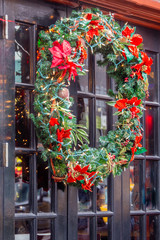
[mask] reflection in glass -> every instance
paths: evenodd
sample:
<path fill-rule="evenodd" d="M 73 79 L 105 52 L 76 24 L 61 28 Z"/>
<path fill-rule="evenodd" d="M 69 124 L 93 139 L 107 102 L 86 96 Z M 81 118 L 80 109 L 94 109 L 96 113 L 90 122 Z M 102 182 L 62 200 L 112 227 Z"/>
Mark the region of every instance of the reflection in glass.
<path fill-rule="evenodd" d="M 131 216 L 131 240 L 140 240 L 142 239 L 141 235 L 141 231 L 140 231 L 142 228 L 141 224 L 142 220 L 141 217 L 137 216 Z"/>
<path fill-rule="evenodd" d="M 31 223 L 27 220 L 18 220 L 20 221 L 15 221 L 15 240 L 30 240 L 30 233 Z"/>
<path fill-rule="evenodd" d="M 81 217 L 82 218 L 78 218 L 78 240 L 90 240 L 90 237 L 89 234 L 90 236 L 89 232 L 90 234 L 89 223 L 90 222 L 89 218 Z"/>
<path fill-rule="evenodd" d="M 18 88 L 16 89 L 15 98 L 15 143 L 16 147 L 24 147 L 26 148 L 30 146 L 30 135 L 31 137 L 30 130 L 30 122 L 29 118 L 30 110 L 30 92 L 26 90 Z"/>
<path fill-rule="evenodd" d="M 38 209 L 39 212 L 50 212 L 51 210 L 51 199 L 50 194 L 51 190 L 50 185 L 50 178 L 48 166 L 48 163 L 43 161 L 40 155 L 40 153 L 37 157 L 37 189 L 38 187 L 37 191 Z"/>
<path fill-rule="evenodd" d="M 144 187 L 142 181 L 142 171 L 143 165 L 142 167 L 143 161 L 141 160 L 134 160 L 130 165 L 130 204 L 131 210 L 137 210 L 141 209 L 141 201 L 145 202 L 144 201 Z"/>
<path fill-rule="evenodd" d="M 77 107 L 77 114 L 78 112 L 77 120 L 78 124 L 82 124 L 82 125 L 86 126 L 87 129 L 89 129 L 89 104 L 88 99 L 84 98 L 78 98 Z"/>
<path fill-rule="evenodd" d="M 17 155 L 15 159 L 15 209 L 16 213 L 25 212 L 29 212 L 29 156 L 27 155 Z"/>
<path fill-rule="evenodd" d="M 96 94 L 102 94 L 106 95 L 107 91 L 107 87 L 106 72 L 106 68 L 104 67 L 98 66 L 97 62 L 98 60 L 102 60 L 102 58 L 103 58 L 101 54 L 96 54 L 95 57 L 95 74 L 96 90 Z"/>
<path fill-rule="evenodd" d="M 16 23 L 15 28 L 15 80 L 16 82 L 25 83 L 29 83 L 30 81 L 30 45 L 29 36 L 30 30 L 29 32 L 30 27 L 26 25 L 21 25 L 23 24 Z"/>
<path fill-rule="evenodd" d="M 91 211 L 92 209 L 92 193 L 90 191 L 86 191 L 86 193 L 84 190 L 80 189 L 78 189 L 78 211 Z"/>
<path fill-rule="evenodd" d="M 157 234 L 158 224 L 157 225 L 158 221 L 158 216 L 147 216 L 146 221 L 146 230 L 147 228 L 146 240 L 157 240 L 158 238 Z"/>
<path fill-rule="evenodd" d="M 102 183 L 100 182 L 97 187 L 97 211 L 107 211 L 108 209 L 108 193 L 107 186 L 108 184 L 107 177 Z"/>
<path fill-rule="evenodd" d="M 84 92 L 88 92 L 88 71 L 87 73 L 88 69 L 88 58 L 87 58 L 84 63 L 85 65 L 84 69 L 86 69 L 87 70 L 85 75 L 81 76 L 80 75 L 76 78 L 78 78 L 77 81 L 77 90 L 80 91 Z"/>
<path fill-rule="evenodd" d="M 46 220 L 40 220 L 39 219 L 38 224 L 37 228 L 38 226 L 37 233 L 37 240 L 51 240 L 51 221 L 48 219 L 44 219 Z"/>
<path fill-rule="evenodd" d="M 100 136 L 104 136 L 107 135 L 107 109 L 108 109 L 105 101 L 103 101 L 97 100 L 96 103 L 96 141 L 98 146 L 99 138 Z"/>
<path fill-rule="evenodd" d="M 149 90 L 149 97 L 145 100 L 149 101 L 153 101 L 158 102 L 158 83 L 157 74 L 158 76 L 157 69 L 158 71 L 157 62 L 157 53 L 155 53 L 147 52 L 147 55 L 153 59 L 153 64 L 151 66 L 151 71 L 149 75 L 148 74 Z"/>
<path fill-rule="evenodd" d="M 145 114 L 145 118 L 146 132 L 145 130 L 146 137 L 145 142 L 146 140 L 146 149 L 148 150 L 146 154 L 149 155 L 156 155 L 157 153 L 157 128 L 158 130 L 157 122 L 158 124 L 157 119 L 158 108 L 149 106 L 144 107 L 146 108 Z"/>
<path fill-rule="evenodd" d="M 148 210 L 155 209 L 157 204 L 156 202 L 157 188 L 158 179 L 157 177 L 158 173 L 157 172 L 158 168 L 158 164 L 157 161 L 148 161 L 147 159 L 146 164 L 146 185 L 145 183 L 146 191 L 146 209 Z"/>
<path fill-rule="evenodd" d="M 106 240 L 110 239 L 108 237 L 108 232 L 109 218 L 105 217 L 97 217 L 97 240 Z"/>

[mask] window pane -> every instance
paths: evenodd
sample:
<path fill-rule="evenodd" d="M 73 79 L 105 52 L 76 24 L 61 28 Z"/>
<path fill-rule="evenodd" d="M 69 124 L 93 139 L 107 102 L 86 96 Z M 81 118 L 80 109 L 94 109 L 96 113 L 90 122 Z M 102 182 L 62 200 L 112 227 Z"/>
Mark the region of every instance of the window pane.
<path fill-rule="evenodd" d="M 130 204 L 131 210 L 138 210 L 142 208 L 141 204 L 142 204 L 144 197 L 144 185 L 142 181 L 143 177 L 142 175 L 143 171 L 143 161 L 141 160 L 134 160 L 130 165 Z"/>
<path fill-rule="evenodd" d="M 155 209 L 157 204 L 157 188 L 158 178 L 157 179 L 158 172 L 157 174 L 158 166 L 158 162 L 156 161 L 148 161 L 147 159 L 146 164 L 146 185 L 145 183 L 146 189 L 146 209 L 148 210 Z"/>
<path fill-rule="evenodd" d="M 149 155 L 156 155 L 157 153 L 157 145 L 158 147 L 157 140 L 157 132 L 158 128 L 157 123 L 158 123 L 157 118 L 158 108 L 149 106 L 146 106 L 145 117 L 145 126 L 146 132 L 145 130 L 146 142 L 146 149 L 148 150 L 146 154 Z"/>
<path fill-rule="evenodd" d="M 111 218 L 107 217 L 97 217 L 97 240 L 106 240 L 110 239 L 108 235 L 109 230 L 108 232 L 108 230 L 110 226 L 110 223 L 109 223 L 111 220 Z"/>
<path fill-rule="evenodd" d="M 141 235 L 142 229 L 142 217 L 136 216 L 132 216 L 131 219 L 131 240 L 140 240 L 142 239 Z"/>
<path fill-rule="evenodd" d="M 157 70 L 158 72 L 157 59 L 157 53 L 155 53 L 147 52 L 148 56 L 152 58 L 153 60 L 153 64 L 151 66 L 151 71 L 148 77 L 149 87 L 149 96 L 146 100 L 150 101 L 154 101 L 158 102 L 158 80 L 157 78 L 158 74 Z"/>
<path fill-rule="evenodd" d="M 30 43 L 29 39 L 30 31 L 30 27 L 26 25 L 21 25 L 23 24 L 16 23 L 15 28 L 15 36 L 16 40 L 15 41 L 15 80 L 16 82 L 25 83 L 30 83 Z"/>
<path fill-rule="evenodd" d="M 48 219 L 44 219 L 46 220 L 39 220 L 38 223 L 37 238 L 37 240 L 51 240 L 51 221 Z"/>
<path fill-rule="evenodd" d="M 88 92 L 88 71 L 87 72 L 86 70 L 86 74 L 82 76 L 78 75 L 80 76 L 78 76 L 76 82 L 77 80 L 77 90 L 80 91 L 84 92 Z M 88 70 L 88 58 L 85 60 L 85 67 L 83 67 L 87 70 Z"/>
<path fill-rule="evenodd" d="M 18 220 L 20 221 L 15 221 L 15 240 L 30 240 L 31 223 L 27 220 Z"/>
<path fill-rule="evenodd" d="M 15 143 L 16 147 L 23 147 L 27 148 L 30 147 L 31 131 L 30 121 L 29 117 L 30 111 L 30 91 L 18 88 L 16 89 L 15 108 Z"/>
<path fill-rule="evenodd" d="M 106 69 L 107 68 L 103 67 L 98 66 L 97 62 L 98 60 L 102 60 L 102 55 L 100 54 L 96 54 L 95 57 L 95 74 L 96 90 L 96 94 L 104 94 L 104 96 L 107 92 L 107 78 Z"/>
<path fill-rule="evenodd" d="M 99 137 L 101 136 L 103 136 L 107 135 L 107 113 L 108 107 L 105 101 L 103 101 L 97 100 L 96 103 L 96 141 L 98 146 Z"/>
<path fill-rule="evenodd" d="M 158 226 L 158 217 L 156 216 L 147 216 L 146 221 L 146 225 L 147 233 L 146 240 L 157 240 L 158 238 L 157 234 Z"/>
<path fill-rule="evenodd" d="M 89 103 L 88 99 L 84 98 L 78 98 L 77 109 L 78 116 L 77 117 L 77 121 L 78 123 L 83 125 L 87 127 L 88 130 L 89 128 Z"/>
<path fill-rule="evenodd" d="M 92 193 L 89 191 L 85 192 L 84 190 L 80 189 L 78 191 L 78 210 L 81 211 L 91 211 L 92 209 Z"/>
<path fill-rule="evenodd" d="M 15 159 L 15 209 L 16 213 L 20 213 L 29 212 L 29 180 L 30 182 L 29 173 L 30 169 L 29 168 L 29 163 L 30 157 L 27 155 L 17 155 Z"/>
<path fill-rule="evenodd" d="M 82 218 L 78 218 L 78 240 L 90 240 L 90 231 L 89 226 L 90 220 L 89 218 L 81 217 Z"/>
<path fill-rule="evenodd" d="M 50 184 L 51 184 L 50 180 L 50 176 L 48 166 L 48 162 L 44 162 L 39 154 L 37 157 L 37 189 L 38 187 L 37 191 L 38 209 L 39 212 L 50 212 L 51 210 L 51 195 L 50 197 L 51 189 Z"/>
<path fill-rule="evenodd" d="M 99 183 L 99 185 L 97 187 L 97 211 L 107 211 L 108 209 L 108 186 L 107 188 L 108 183 L 107 178 L 101 183 Z"/>

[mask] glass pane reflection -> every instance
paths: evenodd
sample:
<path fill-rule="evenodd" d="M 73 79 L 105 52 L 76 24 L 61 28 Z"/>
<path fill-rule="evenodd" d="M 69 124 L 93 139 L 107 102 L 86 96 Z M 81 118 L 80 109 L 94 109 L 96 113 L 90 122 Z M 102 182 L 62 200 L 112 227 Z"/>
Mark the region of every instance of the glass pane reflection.
<path fill-rule="evenodd" d="M 39 220 L 38 223 L 37 238 L 37 240 L 51 240 L 51 228 L 50 230 L 51 226 L 51 221 L 47 219 L 43 220 Z"/>
<path fill-rule="evenodd" d="M 108 237 L 108 227 L 109 223 L 107 222 L 111 219 L 110 218 L 104 217 L 97 217 L 97 240 L 106 240 L 110 239 Z"/>
<path fill-rule="evenodd" d="M 89 226 L 90 220 L 89 218 L 81 217 L 82 218 L 78 218 L 78 240 L 90 240 L 90 235 L 89 237 L 90 233 L 89 235 L 90 231 Z"/>
<path fill-rule="evenodd" d="M 30 231 L 31 225 L 29 221 L 27 220 L 18 220 L 20 221 L 15 221 L 15 240 L 30 240 Z"/>
<path fill-rule="evenodd" d="M 146 149 L 149 150 L 145 153 L 148 155 L 156 155 L 157 153 L 157 128 L 158 130 L 157 122 L 158 124 L 157 119 L 158 108 L 149 106 L 146 106 L 145 117 L 145 121 L 146 129 L 145 133 L 146 139 L 145 138 L 146 144 Z"/>
<path fill-rule="evenodd" d="M 132 216 L 131 219 L 131 240 L 140 240 L 142 239 L 141 234 L 142 227 L 141 222 L 142 222 L 142 218 L 138 216 Z"/>
<path fill-rule="evenodd" d="M 147 101 L 153 101 L 158 102 L 158 80 L 157 78 L 158 74 L 157 69 L 158 71 L 157 62 L 157 53 L 152 52 L 151 54 L 151 52 L 147 52 L 147 55 L 153 59 L 153 64 L 151 66 L 151 71 L 149 75 L 148 74 L 149 90 L 149 98 L 148 96 Z"/>
<path fill-rule="evenodd" d="M 91 211 L 92 209 L 92 193 L 89 191 L 85 192 L 84 190 L 80 189 L 78 191 L 78 211 Z"/>
<path fill-rule="evenodd" d="M 158 224 L 157 225 L 158 221 L 158 217 L 156 216 L 147 216 L 146 221 L 146 225 L 147 233 L 146 240 L 156 240 L 158 239 L 157 232 L 158 228 L 157 230 Z"/>
<path fill-rule="evenodd" d="M 102 60 L 102 55 L 100 54 L 96 54 L 95 57 L 95 73 L 96 89 L 96 94 L 102 94 L 106 95 L 107 91 L 107 82 L 106 78 L 107 80 L 106 68 L 104 67 L 98 66 L 97 62 L 98 60 Z"/>
<path fill-rule="evenodd" d="M 148 210 L 155 209 L 157 204 L 156 200 L 157 190 L 157 186 L 158 180 L 157 175 L 158 175 L 157 171 L 158 169 L 158 165 L 157 161 L 148 161 L 147 159 L 146 164 L 146 185 L 145 183 L 146 189 L 146 209 Z"/>
<path fill-rule="evenodd" d="M 38 187 L 37 185 L 38 191 L 37 195 L 38 205 L 38 211 L 41 212 L 50 212 L 51 210 L 51 195 L 50 197 L 51 187 L 50 176 L 49 174 L 48 163 L 43 161 L 40 155 L 40 153 L 37 157 L 37 181 Z"/>
<path fill-rule="evenodd" d="M 89 128 L 89 103 L 88 99 L 84 98 L 78 98 L 77 109 L 78 116 L 77 117 L 77 121 L 78 123 L 83 125 L 87 127 L 88 130 Z"/>
<path fill-rule="evenodd" d="M 108 183 L 107 177 L 101 184 L 100 182 L 98 186 L 97 187 L 97 211 L 107 211 L 108 209 L 108 191 L 107 187 Z"/>
<path fill-rule="evenodd" d="M 30 157 L 26 155 L 20 156 L 19 154 L 15 159 L 15 209 L 16 213 L 25 212 L 29 212 L 29 161 Z"/>
<path fill-rule="evenodd" d="M 78 77 L 77 82 L 77 90 L 80 91 L 84 92 L 88 92 L 88 73 L 86 70 L 86 74 L 82 76 L 78 76 L 77 79 Z M 84 63 L 85 63 L 85 67 L 84 67 L 87 71 L 88 69 L 88 58 L 87 58 Z"/>
<path fill-rule="evenodd" d="M 131 210 L 137 210 L 141 209 L 142 206 L 140 205 L 142 204 L 141 201 L 145 202 L 144 201 L 144 187 L 142 181 L 142 177 L 143 161 L 141 160 L 134 160 L 130 165 L 130 204 Z"/>
<path fill-rule="evenodd" d="M 28 148 L 30 145 L 30 140 L 31 136 L 30 129 L 31 129 L 30 124 L 29 113 L 30 115 L 30 91 L 18 88 L 16 89 L 15 102 L 15 143 L 16 147 L 23 147 Z"/>
<path fill-rule="evenodd" d="M 30 26 L 24 25 L 17 23 L 16 22 L 15 29 L 15 36 L 16 40 L 15 41 L 15 81 L 18 82 L 25 83 L 29 83 L 30 81 L 30 44 L 29 37 L 30 33 L 29 32 Z"/>
<path fill-rule="evenodd" d="M 106 102 L 104 101 L 97 100 L 96 103 L 96 141 L 98 146 L 99 137 L 102 136 L 107 135 L 107 112 L 108 108 Z"/>

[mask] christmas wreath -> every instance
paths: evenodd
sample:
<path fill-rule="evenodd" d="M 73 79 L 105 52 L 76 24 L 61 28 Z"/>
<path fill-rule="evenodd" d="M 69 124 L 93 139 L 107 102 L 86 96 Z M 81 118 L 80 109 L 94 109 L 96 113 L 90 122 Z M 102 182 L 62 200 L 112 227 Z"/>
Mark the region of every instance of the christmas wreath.
<path fill-rule="evenodd" d="M 41 31 L 39 35 L 38 45 L 38 49 L 37 77 L 35 85 L 35 96 L 34 105 L 35 115 L 31 115 L 36 127 L 37 135 L 43 145 L 42 157 L 44 161 L 48 161 L 52 174 L 52 178 L 56 181 L 60 181 L 80 187 L 85 190 L 91 190 L 91 187 L 101 181 L 112 172 L 114 176 L 120 174 L 129 164 L 134 158 L 134 154 L 140 154 L 146 151 L 141 145 L 142 135 L 142 127 L 140 121 L 144 109 L 142 104 L 142 100 L 148 93 L 148 84 L 147 75 L 151 70 L 152 59 L 148 57 L 146 53 L 142 51 L 142 44 L 143 40 L 141 35 L 135 33 L 135 27 L 131 28 L 126 23 L 122 29 L 114 19 L 113 14 L 103 15 L 101 11 L 96 9 L 88 9 L 81 11 L 73 11 L 71 17 L 59 20 L 46 31 Z M 87 57 L 87 49 L 90 49 L 91 53 L 95 54 L 99 53 L 103 56 L 103 60 L 99 61 L 98 64 L 107 67 L 107 72 L 110 77 L 114 78 L 116 85 L 116 91 L 109 90 L 108 94 L 114 98 L 108 104 L 115 107 L 118 110 L 113 114 L 117 115 L 117 120 L 115 129 L 108 132 L 107 136 L 101 136 L 99 139 L 99 147 L 95 148 L 89 147 L 87 134 L 84 126 L 77 124 L 76 118 L 70 110 L 73 100 L 69 95 L 68 87 L 71 80 L 76 81 L 76 76 L 81 75 L 86 73 L 84 62 Z"/>

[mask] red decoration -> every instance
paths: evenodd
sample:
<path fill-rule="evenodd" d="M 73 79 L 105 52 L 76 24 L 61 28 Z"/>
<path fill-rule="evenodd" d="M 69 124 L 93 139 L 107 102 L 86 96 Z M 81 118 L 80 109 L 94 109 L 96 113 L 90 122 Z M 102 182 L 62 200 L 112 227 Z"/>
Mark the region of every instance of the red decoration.
<path fill-rule="evenodd" d="M 51 118 L 49 123 L 50 125 L 51 126 L 60 125 L 57 118 Z"/>

